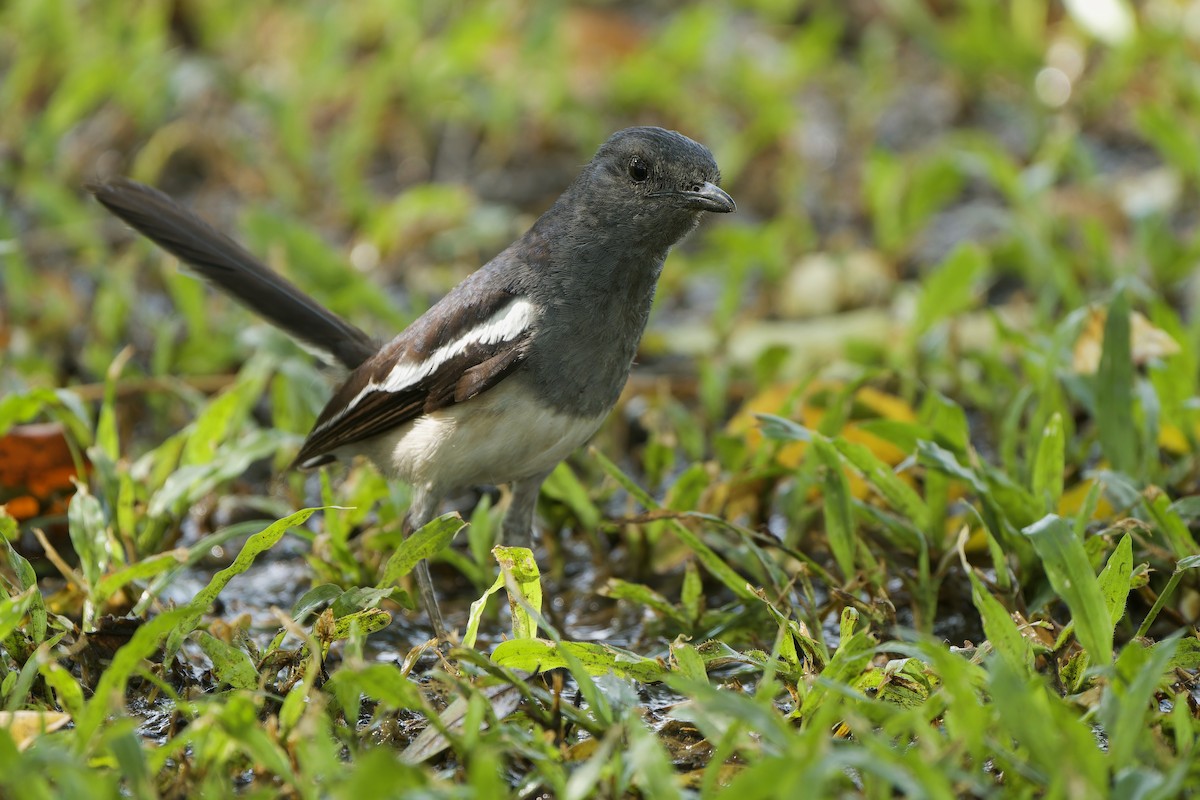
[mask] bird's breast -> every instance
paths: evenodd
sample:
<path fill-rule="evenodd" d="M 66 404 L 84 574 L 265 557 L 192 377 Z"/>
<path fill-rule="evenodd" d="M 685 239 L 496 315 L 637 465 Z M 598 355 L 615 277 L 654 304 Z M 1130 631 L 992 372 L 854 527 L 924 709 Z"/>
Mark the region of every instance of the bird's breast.
<path fill-rule="evenodd" d="M 475 485 L 508 483 L 547 472 L 588 440 L 602 423 L 604 415 L 581 416 L 562 412 L 545 403 L 523 378 L 515 375 L 469 401 L 427 414 L 367 443 L 359 449 L 383 471 L 412 484 L 431 486 L 441 493 Z"/>
<path fill-rule="evenodd" d="M 593 416 L 606 414 L 612 408 L 627 380 L 636 351 L 649 317 L 661 260 L 634 269 L 618 270 L 606 281 L 596 280 L 585 287 L 569 286 L 548 299 L 538 324 L 539 329 L 532 342 L 525 368 L 549 405 L 561 411 Z"/>

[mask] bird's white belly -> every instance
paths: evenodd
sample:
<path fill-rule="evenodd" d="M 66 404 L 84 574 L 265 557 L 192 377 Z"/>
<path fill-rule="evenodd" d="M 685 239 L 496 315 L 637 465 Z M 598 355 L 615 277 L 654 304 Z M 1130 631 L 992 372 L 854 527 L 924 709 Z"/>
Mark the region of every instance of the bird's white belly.
<path fill-rule="evenodd" d="M 590 438 L 607 414 L 585 418 L 565 414 L 541 405 L 526 387 L 510 379 L 469 401 L 428 414 L 357 447 L 382 470 L 411 484 L 433 487 L 440 492 L 481 484 L 501 484 L 547 472 Z"/>

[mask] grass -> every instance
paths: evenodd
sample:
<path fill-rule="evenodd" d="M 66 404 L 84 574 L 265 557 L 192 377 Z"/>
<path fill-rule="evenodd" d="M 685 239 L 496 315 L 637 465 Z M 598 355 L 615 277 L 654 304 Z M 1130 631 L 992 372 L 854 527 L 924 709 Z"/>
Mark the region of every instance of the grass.
<path fill-rule="evenodd" d="M 0 8 L 0 392 L 0 533 L 7 544 L 0 572 L 0 787 L 12 797 L 690 796 L 1178 797 L 1197 786 L 1197 461 L 1200 332 L 1194 311 L 1200 123 L 1185 6 L 1166 0 L 1138 4 L 1127 29 L 1100 28 L 1086 9 L 1049 2 L 711 3 L 649 9 L 541 4 L 91 3 L 16 0 Z M 81 189 L 96 174 L 126 173 L 177 194 L 368 331 L 396 330 L 529 225 L 609 131 L 635 122 L 673 126 L 712 146 L 740 213 L 705 227 L 670 258 L 638 366 L 621 405 L 592 445 L 553 474 L 540 505 L 542 551 L 491 550 L 504 495 L 480 494 L 403 542 L 407 493 L 362 466 L 313 478 L 283 471 L 328 392 L 313 361 L 104 217 Z M 433 652 L 406 610 L 411 565 L 429 553 L 461 640 L 447 653 Z M 30 421 L 51 423 L 80 476 L 78 488 L 40 494 Z M 271 567 L 290 569 L 282 595 L 265 578 Z"/>

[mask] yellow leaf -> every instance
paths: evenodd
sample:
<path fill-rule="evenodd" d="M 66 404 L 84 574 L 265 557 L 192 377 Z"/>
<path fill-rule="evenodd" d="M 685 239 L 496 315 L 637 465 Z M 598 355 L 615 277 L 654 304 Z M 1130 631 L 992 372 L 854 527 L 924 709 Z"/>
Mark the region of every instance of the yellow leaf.
<path fill-rule="evenodd" d="M 61 728 L 71 720 L 70 715 L 59 712 L 47 712 L 27 710 L 20 710 L 15 712 L 0 711 L 0 726 L 7 729 L 20 750 L 24 750 L 36 740 L 41 734 L 55 731 Z"/>
<path fill-rule="evenodd" d="M 1057 510 L 1060 515 L 1066 517 L 1075 515 L 1080 511 L 1095 481 L 1091 480 L 1085 480 L 1065 490 L 1059 501 Z M 1092 519 L 1100 520 L 1111 518 L 1115 512 L 1110 502 L 1101 494 L 1096 506 Z"/>
<path fill-rule="evenodd" d="M 1155 326 L 1141 313 L 1133 311 L 1130 316 L 1131 358 L 1135 365 L 1143 365 L 1150 361 L 1176 354 L 1180 351 L 1180 346 L 1167 332 Z M 1080 374 L 1095 374 L 1098 369 L 1103 345 L 1104 328 L 1106 323 L 1107 311 L 1100 307 L 1091 307 L 1087 321 L 1075 344 L 1073 352 L 1073 370 Z"/>

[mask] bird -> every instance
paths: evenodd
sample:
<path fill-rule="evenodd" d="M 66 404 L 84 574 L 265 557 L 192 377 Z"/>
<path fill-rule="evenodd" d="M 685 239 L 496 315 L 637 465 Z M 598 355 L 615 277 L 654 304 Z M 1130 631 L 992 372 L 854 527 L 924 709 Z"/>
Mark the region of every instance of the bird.
<path fill-rule="evenodd" d="M 318 416 L 292 465 L 303 470 L 364 455 L 384 474 L 411 486 L 411 502 L 402 527 L 406 536 L 435 518 L 447 495 L 481 485 L 511 485 L 511 496 L 499 536 L 508 545 L 530 547 L 539 489 L 554 467 L 591 438 L 617 401 L 629 376 L 668 251 L 698 225 L 702 215 L 736 211 L 734 199 L 720 187 L 721 173 L 710 149 L 678 132 L 647 126 L 613 132 L 560 196 L 522 236 L 455 287 L 394 338 L 382 345 L 311 297 L 169 196 L 133 180 L 117 177 L 86 186 L 104 207 L 235 299 L 306 346 L 350 371 Z M 439 640 L 448 637 L 426 561 L 414 570 L 422 605 Z"/>

